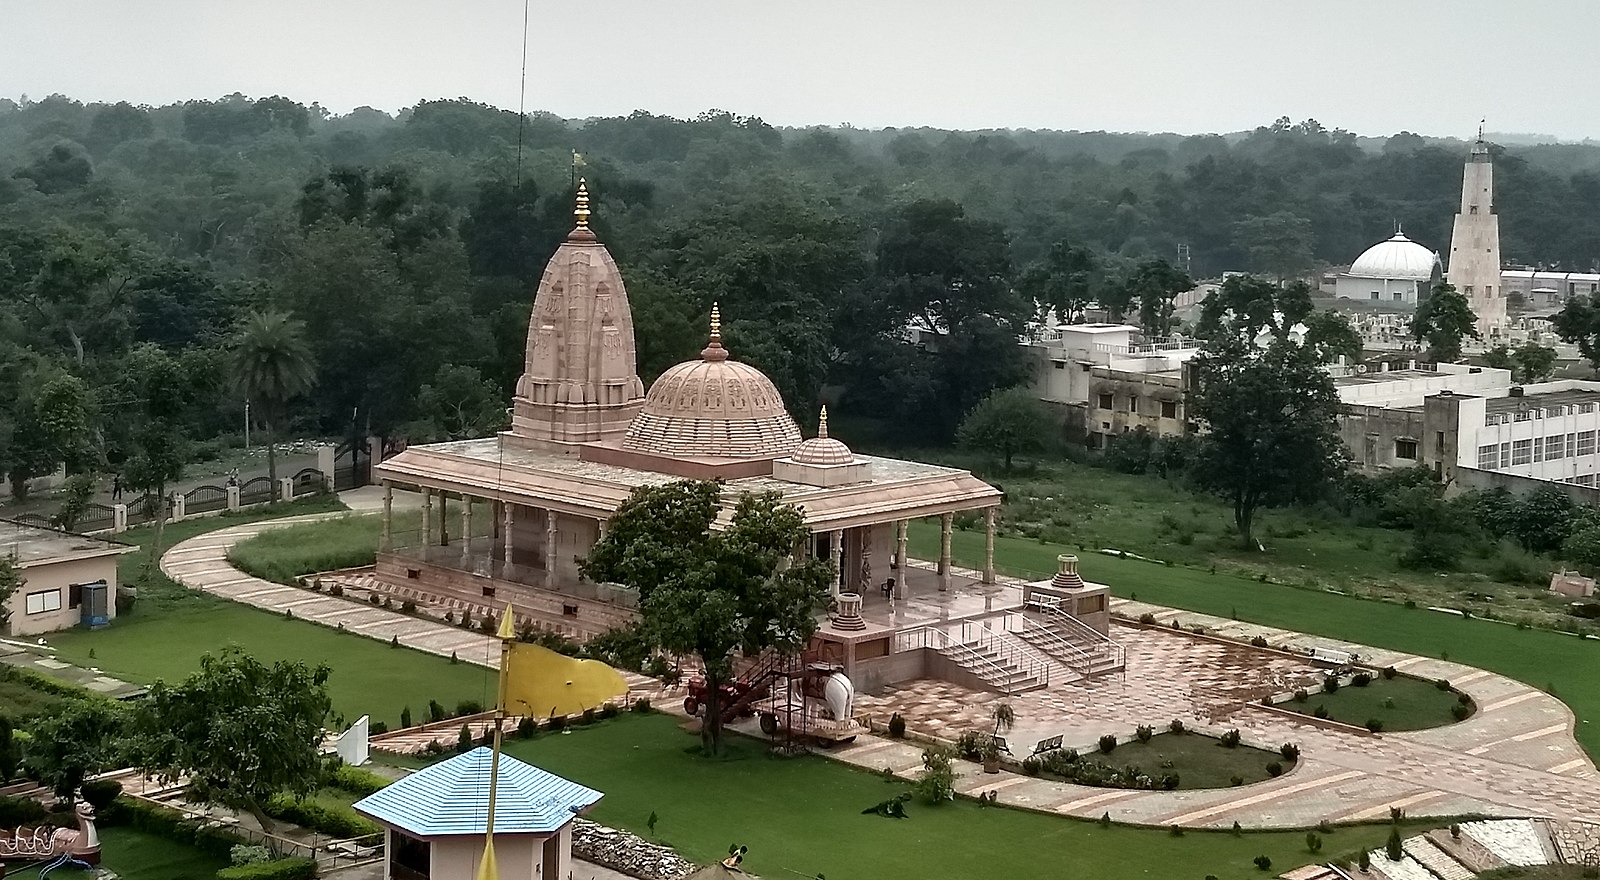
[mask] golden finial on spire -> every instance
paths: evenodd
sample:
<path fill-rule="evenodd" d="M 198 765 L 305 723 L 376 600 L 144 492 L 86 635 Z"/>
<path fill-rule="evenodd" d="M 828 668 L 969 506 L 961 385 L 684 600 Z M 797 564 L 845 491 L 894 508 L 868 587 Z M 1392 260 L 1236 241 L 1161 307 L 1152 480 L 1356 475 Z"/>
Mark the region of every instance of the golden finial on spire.
<path fill-rule="evenodd" d="M 701 351 L 702 359 L 710 361 L 727 360 L 728 354 L 722 345 L 720 309 L 718 304 L 714 302 L 711 309 L 710 324 L 710 333 L 707 347 Z"/>
<path fill-rule="evenodd" d="M 821 407 L 819 416 L 818 431 L 817 435 L 819 439 L 826 439 L 828 436 L 828 425 L 827 407 L 824 403 Z"/>
<path fill-rule="evenodd" d="M 710 324 L 710 338 L 711 342 L 720 344 L 721 340 L 721 324 L 719 304 L 714 302 L 711 309 Z"/>
<path fill-rule="evenodd" d="M 589 207 L 589 197 L 585 179 L 579 178 L 576 194 L 576 206 L 574 212 L 577 229 L 588 229 L 588 221 L 591 214 Z"/>

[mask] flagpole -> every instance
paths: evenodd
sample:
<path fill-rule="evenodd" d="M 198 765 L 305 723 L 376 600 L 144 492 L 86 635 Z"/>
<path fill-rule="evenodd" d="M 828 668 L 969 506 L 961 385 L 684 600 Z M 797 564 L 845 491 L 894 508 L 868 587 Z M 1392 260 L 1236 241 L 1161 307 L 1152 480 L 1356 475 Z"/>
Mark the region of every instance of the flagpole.
<path fill-rule="evenodd" d="M 507 692 L 509 657 L 515 634 L 513 606 L 508 603 L 496 634 L 501 643 L 501 647 L 496 706 L 494 711 L 490 784 L 486 829 L 485 847 L 476 880 L 500 880 L 493 850 L 493 839 L 498 780 L 498 769 L 501 756 Z"/>

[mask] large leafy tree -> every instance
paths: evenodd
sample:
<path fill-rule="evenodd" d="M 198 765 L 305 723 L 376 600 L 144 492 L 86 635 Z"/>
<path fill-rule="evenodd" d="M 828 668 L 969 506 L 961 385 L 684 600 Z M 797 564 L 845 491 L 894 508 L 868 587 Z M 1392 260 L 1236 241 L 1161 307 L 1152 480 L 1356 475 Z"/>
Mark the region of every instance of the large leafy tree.
<path fill-rule="evenodd" d="M 1313 350 L 1320 363 L 1332 363 L 1343 357 L 1350 361 L 1360 360 L 1363 349 L 1362 341 L 1359 334 L 1348 318 L 1342 313 L 1329 310 L 1318 310 L 1305 319 L 1306 329 L 1304 344 Z"/>
<path fill-rule="evenodd" d="M 713 482 L 685 481 L 637 489 L 611 519 L 607 532 L 580 566 L 590 580 L 622 583 L 639 590 L 643 632 L 654 646 L 665 653 L 699 657 L 708 693 L 701 738 L 708 752 L 717 753 L 721 739 L 720 687 L 732 679 L 736 654 L 752 655 L 768 650 L 795 654 L 809 642 L 817 627 L 816 615 L 834 572 L 831 563 L 816 559 L 793 561 L 792 554 L 810 534 L 801 513 L 775 493 L 742 494 L 726 529 L 712 530 L 720 507 L 721 485 Z"/>
<path fill-rule="evenodd" d="M 1580 352 L 1596 372 L 1600 374 L 1600 303 L 1593 297 L 1579 294 L 1571 297 L 1552 320 L 1552 327 L 1564 342 L 1577 345 Z"/>
<path fill-rule="evenodd" d="M 1313 259 L 1313 231 L 1311 221 L 1291 211 L 1277 211 L 1264 216 L 1253 216 L 1237 221 L 1234 225 L 1235 246 L 1247 254 L 1252 270 L 1273 276 L 1281 283 L 1287 278 L 1299 275 L 1311 267 Z"/>
<path fill-rule="evenodd" d="M 441 367 L 433 381 L 422 386 L 418 393 L 419 422 L 412 431 L 412 440 L 459 440 L 485 436 L 506 425 L 506 401 L 499 389 L 473 368 L 447 363 Z"/>
<path fill-rule="evenodd" d="M 30 774 L 47 785 L 59 798 L 70 801 L 88 776 L 118 766 L 124 750 L 127 717 L 120 704 L 98 697 L 66 701 L 58 711 L 36 718 L 28 728 L 30 736 L 24 749 L 24 764 Z"/>
<path fill-rule="evenodd" d="M 1140 262 L 1129 271 L 1121 284 L 1128 302 L 1138 302 L 1140 326 L 1147 335 L 1159 337 L 1170 335 L 1173 323 L 1174 303 L 1177 296 L 1195 288 L 1195 282 L 1185 273 L 1159 257 Z"/>
<path fill-rule="evenodd" d="M 1484 353 L 1484 364 L 1495 368 L 1511 370 L 1513 381 L 1520 383 L 1534 383 L 1546 381 L 1553 374 L 1557 360 L 1557 352 L 1552 348 L 1530 341 L 1513 349 L 1503 343 Z"/>
<path fill-rule="evenodd" d="M 277 476 L 275 452 L 276 432 L 284 426 L 289 403 L 308 392 L 316 382 L 315 362 L 305 339 L 303 324 L 284 312 L 263 311 L 247 314 L 234 337 L 231 370 L 235 386 L 243 396 L 255 406 L 267 429 L 268 467 L 269 477 L 276 494 Z"/>
<path fill-rule="evenodd" d="M 188 777 L 190 796 L 198 800 L 248 812 L 270 830 L 273 824 L 262 809 L 269 798 L 282 792 L 301 799 L 316 791 L 320 778 L 319 746 L 331 703 L 325 688 L 331 670 L 325 665 L 310 666 L 300 661 L 275 661 L 270 667 L 234 647 L 218 655 L 202 655 L 199 669 L 178 685 L 158 681 L 139 705 L 135 721 L 135 750 L 138 766 L 166 780 Z"/>
<path fill-rule="evenodd" d="M 1422 301 L 1412 319 L 1411 330 L 1413 337 L 1427 342 L 1430 358 L 1439 361 L 1455 361 L 1461 357 L 1463 341 L 1467 338 L 1479 338 L 1480 334 L 1476 327 L 1477 316 L 1473 311 L 1467 298 L 1456 290 L 1453 285 L 1441 282 L 1435 285 L 1428 297 Z"/>
<path fill-rule="evenodd" d="M 1023 271 L 1017 281 L 1019 287 L 1041 307 L 1053 310 L 1059 323 L 1070 323 L 1097 297 L 1104 283 L 1102 261 L 1091 248 L 1062 240 L 1053 243 L 1043 258 Z"/>
<path fill-rule="evenodd" d="M 171 504 L 167 488 L 182 477 L 188 445 L 184 421 L 193 388 L 178 359 L 152 344 L 135 350 L 125 364 L 128 374 L 122 388 L 135 399 L 125 410 L 129 446 L 124 462 L 124 477 L 128 488 L 149 492 L 154 498 L 155 532 L 142 576 L 149 577 L 161 553 L 164 528 Z"/>
<path fill-rule="evenodd" d="M 64 464 L 69 471 L 77 471 L 94 464 L 94 400 L 87 383 L 72 375 L 58 373 L 34 379 L 38 385 L 21 403 L 11 445 L 10 477 L 14 496 L 24 497 L 30 479 L 51 473 Z"/>
<path fill-rule="evenodd" d="M 1014 456 L 1043 450 L 1050 428 L 1050 416 L 1040 399 L 1027 388 L 1017 387 L 993 392 L 970 411 L 962 421 L 957 432 L 957 441 L 964 447 L 1001 456 L 1005 471 L 1011 471 Z"/>
<path fill-rule="evenodd" d="M 1188 470 L 1199 485 L 1231 503 L 1235 527 L 1242 545 L 1255 546 L 1253 530 L 1256 513 L 1263 506 L 1315 497 L 1343 467 L 1344 456 L 1335 421 L 1340 403 L 1332 381 L 1309 348 L 1282 340 L 1261 349 L 1241 339 L 1228 339 L 1210 346 L 1192 360 L 1197 385 L 1190 393 L 1188 411 L 1203 427 L 1200 450 Z"/>
<path fill-rule="evenodd" d="M 1218 343 L 1235 341 L 1250 345 L 1273 341 L 1288 342 L 1294 328 L 1307 320 L 1313 312 L 1309 288 L 1302 282 L 1293 282 L 1281 286 L 1261 278 L 1240 275 L 1227 278 L 1217 291 L 1204 300 L 1197 329 L 1202 338 Z"/>

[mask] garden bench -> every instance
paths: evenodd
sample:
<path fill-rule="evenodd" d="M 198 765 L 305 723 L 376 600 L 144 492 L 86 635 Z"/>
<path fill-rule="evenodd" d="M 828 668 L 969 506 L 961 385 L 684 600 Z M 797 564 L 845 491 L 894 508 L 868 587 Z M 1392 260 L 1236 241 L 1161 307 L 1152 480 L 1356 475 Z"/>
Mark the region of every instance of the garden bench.
<path fill-rule="evenodd" d="M 1354 655 L 1348 652 L 1318 647 L 1311 650 L 1311 657 L 1313 661 L 1325 663 L 1340 667 L 1348 665 L 1354 660 Z"/>
<path fill-rule="evenodd" d="M 990 738 L 997 751 L 1002 752 L 1009 755 L 1012 754 L 1007 741 L 1005 737 L 995 735 Z"/>
<path fill-rule="evenodd" d="M 1063 735 L 1059 735 L 1043 739 L 1037 742 L 1032 753 L 1033 757 L 1052 751 L 1062 749 Z"/>

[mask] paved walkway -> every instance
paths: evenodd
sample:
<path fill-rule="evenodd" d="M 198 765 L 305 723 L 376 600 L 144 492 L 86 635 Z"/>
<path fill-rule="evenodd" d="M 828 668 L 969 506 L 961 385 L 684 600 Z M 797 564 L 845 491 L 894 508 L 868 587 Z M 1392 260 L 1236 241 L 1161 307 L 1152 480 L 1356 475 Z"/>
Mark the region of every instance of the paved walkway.
<path fill-rule="evenodd" d="M 1600 774 L 1572 736 L 1574 717 L 1562 702 L 1520 682 L 1464 665 L 1118 599 L 1113 610 L 1130 620 L 1145 614 L 1246 642 L 1258 634 L 1275 646 L 1301 650 L 1317 646 L 1357 652 L 1366 663 L 1397 668 L 1425 678 L 1446 679 L 1473 698 L 1479 710 L 1465 722 L 1431 730 L 1370 736 L 1315 725 L 1251 704 L 1261 695 L 1321 677 L 1301 660 L 1154 628 L 1118 627 L 1128 647 L 1128 673 L 1060 685 L 1012 698 L 1019 720 L 1011 741 L 1022 744 L 1056 733 L 1083 751 L 1105 732 L 1130 735 L 1141 722 L 1162 726 L 1175 717 L 1209 731 L 1238 727 L 1248 741 L 1270 747 L 1293 741 L 1302 747 L 1301 763 L 1283 777 L 1237 789 L 1153 792 L 1093 788 L 1011 774 L 985 775 L 963 761 L 960 789 L 970 793 L 994 791 L 1002 803 L 1093 818 L 1108 812 L 1115 821 L 1198 827 L 1304 827 L 1325 819 L 1335 822 L 1385 818 L 1391 805 L 1414 815 L 1543 816 L 1600 821 Z M 441 623 L 257 579 L 231 568 L 225 557 L 232 544 L 266 529 L 327 517 L 329 513 L 233 526 L 181 542 L 162 556 L 161 569 L 180 583 L 220 596 L 387 641 L 393 637 L 415 649 L 493 667 L 499 660 L 494 638 Z M 902 711 L 916 728 L 953 731 L 979 726 L 997 696 L 923 680 L 880 697 L 859 697 L 861 708 L 879 712 Z M 876 772 L 885 767 L 907 776 L 920 772 L 920 748 L 905 742 L 866 737 L 830 755 Z M 654 683 L 635 676 L 641 690 Z"/>
<path fill-rule="evenodd" d="M 1563 703 L 1525 684 L 1472 667 L 1120 599 L 1113 609 L 1130 619 L 1149 612 L 1165 625 L 1172 620 L 1245 641 L 1259 635 L 1275 646 L 1302 649 L 1315 645 L 1356 652 L 1365 662 L 1432 679 L 1443 678 L 1472 697 L 1480 709 L 1465 722 L 1423 731 L 1368 735 L 1316 725 L 1255 705 L 1255 699 L 1321 679 L 1321 672 L 1296 659 L 1162 629 L 1119 626 L 1113 634 L 1128 647 L 1128 673 L 1060 685 L 1010 698 L 1019 720 L 1010 740 L 1024 756 L 1037 739 L 1062 733 L 1066 745 L 1089 753 L 1102 733 L 1130 736 L 1139 723 L 1162 727 L 1174 717 L 1205 730 L 1241 729 L 1246 741 L 1271 748 L 1288 741 L 1302 746 L 1302 761 L 1286 776 L 1241 788 L 1204 791 L 1152 792 L 1094 788 L 1006 773 L 988 776 L 964 761 L 959 789 L 969 793 L 995 791 L 1002 802 L 1094 819 L 1107 812 L 1115 821 L 1196 827 L 1286 827 L 1385 818 L 1391 805 L 1417 817 L 1476 813 L 1494 816 L 1539 816 L 1600 821 L 1600 774 L 1572 737 L 1574 717 Z M 858 697 L 858 705 L 881 714 L 899 710 L 912 726 L 952 738 L 962 730 L 985 728 L 989 708 L 1002 698 L 942 682 L 918 681 L 879 697 Z M 920 769 L 920 746 L 872 737 L 832 754 L 864 768 L 913 775 Z"/>

